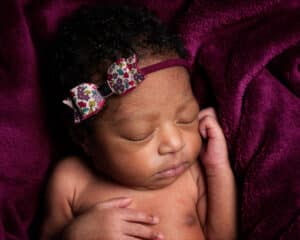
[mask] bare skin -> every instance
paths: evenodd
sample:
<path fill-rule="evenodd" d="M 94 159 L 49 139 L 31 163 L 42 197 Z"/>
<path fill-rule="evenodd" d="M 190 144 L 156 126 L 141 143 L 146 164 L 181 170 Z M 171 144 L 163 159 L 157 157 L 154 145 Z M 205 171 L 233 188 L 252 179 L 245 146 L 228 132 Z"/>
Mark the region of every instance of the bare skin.
<path fill-rule="evenodd" d="M 82 146 L 92 159 L 93 171 L 79 158 L 71 157 L 61 162 L 57 167 L 50 181 L 48 193 L 48 212 L 43 229 L 42 239 L 52 239 L 58 236 L 63 236 L 67 239 L 127 240 L 132 239 L 167 239 L 172 240 L 235 239 L 236 231 L 236 207 L 234 178 L 229 164 L 225 139 L 213 109 L 205 109 L 199 112 L 198 105 L 192 93 L 187 72 L 183 67 L 172 67 L 149 74 L 144 81 L 132 92 L 119 98 L 111 99 L 107 111 L 93 121 L 94 135 L 84 138 Z M 196 162 L 200 152 L 202 169 Z M 207 142 L 202 144 L 201 136 Z"/>

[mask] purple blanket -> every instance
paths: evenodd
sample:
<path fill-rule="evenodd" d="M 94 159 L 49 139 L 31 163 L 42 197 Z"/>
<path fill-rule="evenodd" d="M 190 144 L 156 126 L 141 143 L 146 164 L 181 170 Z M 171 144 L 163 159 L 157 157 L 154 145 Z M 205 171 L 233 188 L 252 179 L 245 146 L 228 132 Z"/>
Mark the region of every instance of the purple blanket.
<path fill-rule="evenodd" d="M 138 5 L 144 4 L 158 13 L 160 17 L 182 34 L 190 54 L 190 62 L 193 66 L 194 90 L 201 103 L 213 103 L 216 107 L 227 138 L 231 157 L 238 181 L 241 239 L 253 240 L 268 239 L 300 239 L 300 2 L 296 0 L 251 0 L 231 1 L 203 0 L 133 1 L 125 2 Z M 60 18 L 69 14 L 85 2 L 95 3 L 100 1 L 80 1 L 54 0 L 50 1 L 18 0 L 5 0 L 0 3 L 0 153 L 0 239 L 29 239 L 28 230 L 40 204 L 40 199 L 51 157 L 52 147 L 49 131 L 45 123 L 46 118 L 41 88 L 40 59 L 48 41 L 53 34 Z"/>

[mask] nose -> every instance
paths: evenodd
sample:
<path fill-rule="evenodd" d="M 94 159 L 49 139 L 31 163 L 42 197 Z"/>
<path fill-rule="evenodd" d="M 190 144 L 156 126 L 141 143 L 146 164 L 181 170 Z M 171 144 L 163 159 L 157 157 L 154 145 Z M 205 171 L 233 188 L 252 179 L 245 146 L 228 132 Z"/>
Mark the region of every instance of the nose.
<path fill-rule="evenodd" d="M 178 152 L 183 148 L 185 144 L 181 131 L 176 125 L 172 124 L 167 124 L 161 128 L 160 131 L 160 139 L 158 151 L 161 155 Z"/>

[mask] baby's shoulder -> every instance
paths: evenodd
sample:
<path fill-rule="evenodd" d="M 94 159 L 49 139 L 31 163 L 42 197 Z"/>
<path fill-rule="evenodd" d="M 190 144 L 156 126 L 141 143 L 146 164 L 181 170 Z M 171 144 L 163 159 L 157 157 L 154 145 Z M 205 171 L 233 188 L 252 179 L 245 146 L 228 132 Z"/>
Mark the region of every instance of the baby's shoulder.
<path fill-rule="evenodd" d="M 56 174 L 70 177 L 72 178 L 77 176 L 78 178 L 78 173 L 81 177 L 81 175 L 85 175 L 86 176 L 90 175 L 90 171 L 86 164 L 84 159 L 78 156 L 69 156 L 60 160 L 55 167 L 54 172 L 54 174 Z"/>
<path fill-rule="evenodd" d="M 80 182 L 85 179 L 87 180 L 92 175 L 90 170 L 86 164 L 85 165 L 85 160 L 77 156 L 69 156 L 59 161 L 55 168 L 53 173 L 54 177 L 59 177 L 69 182 L 76 182 L 80 180 Z"/>
<path fill-rule="evenodd" d="M 59 161 L 55 167 L 50 178 L 48 185 L 48 193 L 56 195 L 62 197 L 70 198 L 74 197 L 75 192 L 80 192 L 87 185 L 91 178 L 91 174 L 88 168 L 84 163 L 82 159 L 76 156 L 69 156 Z"/>
<path fill-rule="evenodd" d="M 79 191 L 87 184 L 89 180 L 87 167 L 85 167 L 81 159 L 77 157 L 67 157 L 58 162 L 52 172 L 50 178 L 48 182 L 46 194 L 45 199 L 45 222 L 43 228 L 43 233 L 46 236 L 51 233 L 60 232 L 64 225 L 70 221 L 74 218 L 73 204 L 77 196 Z"/>

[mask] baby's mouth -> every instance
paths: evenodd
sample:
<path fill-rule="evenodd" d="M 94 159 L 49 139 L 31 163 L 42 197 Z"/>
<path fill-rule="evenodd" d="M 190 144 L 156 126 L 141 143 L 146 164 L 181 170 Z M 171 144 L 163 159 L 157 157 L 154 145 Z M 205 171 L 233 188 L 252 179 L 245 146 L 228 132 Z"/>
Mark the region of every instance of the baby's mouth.
<path fill-rule="evenodd" d="M 181 175 L 190 165 L 189 162 L 184 162 L 180 163 L 170 167 L 158 172 L 156 175 L 156 177 L 161 178 L 159 179 L 174 177 Z"/>

